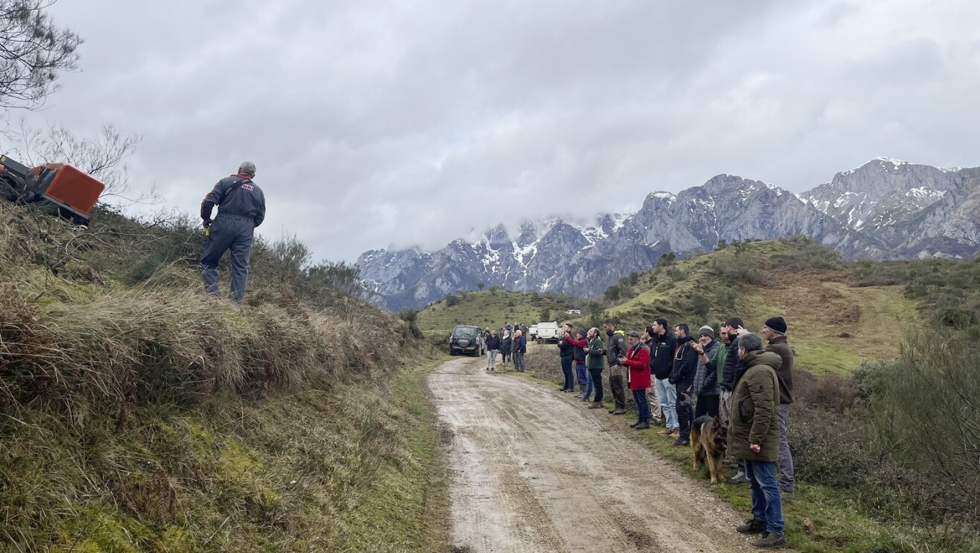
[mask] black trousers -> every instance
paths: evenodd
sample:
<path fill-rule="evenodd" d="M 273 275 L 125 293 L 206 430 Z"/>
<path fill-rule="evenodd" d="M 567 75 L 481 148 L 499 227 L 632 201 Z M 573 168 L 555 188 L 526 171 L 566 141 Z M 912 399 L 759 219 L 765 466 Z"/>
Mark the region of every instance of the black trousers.
<path fill-rule="evenodd" d="M 588 369 L 591 375 L 593 380 L 594 392 L 594 401 L 597 403 L 601 403 L 603 399 L 602 370 L 603 369 Z"/>
<path fill-rule="evenodd" d="M 705 415 L 714 417 L 719 415 L 720 401 L 720 396 L 698 396 L 695 408 L 694 419 Z"/>
<path fill-rule="evenodd" d="M 690 438 L 690 429 L 693 418 L 691 399 L 688 391 L 684 391 L 678 388 L 677 395 L 676 407 L 679 425 L 679 439 L 686 440 Z M 685 390 L 691 387 L 685 384 Z"/>

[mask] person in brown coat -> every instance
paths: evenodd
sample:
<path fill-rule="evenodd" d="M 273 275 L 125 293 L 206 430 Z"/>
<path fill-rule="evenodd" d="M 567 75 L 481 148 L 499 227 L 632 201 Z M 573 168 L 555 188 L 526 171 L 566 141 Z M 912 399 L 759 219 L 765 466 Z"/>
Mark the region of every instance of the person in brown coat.
<path fill-rule="evenodd" d="M 779 488 L 785 499 L 793 497 L 795 488 L 793 461 L 787 437 L 788 429 L 788 419 L 791 405 L 794 401 L 793 394 L 793 375 L 794 353 L 786 338 L 787 325 L 783 317 L 776 316 L 767 320 L 763 328 L 763 333 L 768 341 L 765 351 L 777 353 L 782 360 L 782 366 L 776 371 L 780 392 L 779 416 L 780 428 L 780 449 L 777 463 L 779 475 Z"/>
<path fill-rule="evenodd" d="M 779 547 L 785 543 L 783 518 L 780 493 L 776 480 L 776 464 L 779 454 L 780 436 L 778 410 L 780 399 L 776 371 L 782 366 L 782 360 L 777 353 L 763 351 L 761 338 L 753 334 L 745 334 L 739 337 L 737 354 L 747 369 L 744 375 L 738 382 L 733 393 L 732 412 L 729 430 L 729 450 L 733 457 L 746 460 L 746 472 L 751 484 L 752 518 L 737 528 L 738 533 L 764 534 L 753 544 L 757 547 Z"/>

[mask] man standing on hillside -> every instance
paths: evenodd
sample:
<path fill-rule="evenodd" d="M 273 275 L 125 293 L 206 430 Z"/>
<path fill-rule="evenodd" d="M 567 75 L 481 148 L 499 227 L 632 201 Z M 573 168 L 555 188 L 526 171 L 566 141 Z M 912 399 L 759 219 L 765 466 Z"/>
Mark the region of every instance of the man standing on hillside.
<path fill-rule="evenodd" d="M 487 371 L 495 371 L 496 358 L 500 345 L 500 340 L 496 334 L 496 330 L 491 329 L 486 340 L 487 354 L 488 355 L 487 366 Z"/>
<path fill-rule="evenodd" d="M 640 334 L 632 330 L 629 334 L 629 350 L 626 356 L 619 357 L 618 361 L 630 371 L 629 383 L 638 412 L 638 421 L 629 425 L 638 430 L 650 428 L 651 414 L 647 396 L 647 390 L 650 386 L 651 375 L 649 366 L 650 356 L 648 346 L 640 341 Z"/>
<path fill-rule="evenodd" d="M 241 164 L 237 174 L 221 179 L 204 199 L 201 206 L 201 215 L 204 227 L 207 231 L 207 239 L 201 260 L 202 276 L 206 292 L 220 297 L 218 265 L 223 254 L 230 250 L 232 269 L 231 283 L 229 297 L 238 304 L 244 301 L 254 229 L 263 223 L 266 211 L 265 200 L 262 190 L 252 181 L 256 172 L 254 163 L 246 161 Z M 211 216 L 214 206 L 218 206 L 218 214 L 212 222 Z"/>
<path fill-rule="evenodd" d="M 503 332 L 500 347 L 502 358 L 502 363 L 506 365 L 509 362 L 511 354 L 513 341 L 510 332 L 510 326 L 508 325 Z"/>
<path fill-rule="evenodd" d="M 595 391 L 594 402 L 588 407 L 591 409 L 598 409 L 603 407 L 602 403 L 603 397 L 602 372 L 604 368 L 606 350 L 597 328 L 594 327 L 588 331 L 586 338 L 588 342 L 586 365 L 592 380 Z"/>
<path fill-rule="evenodd" d="M 795 485 L 793 461 L 787 438 L 788 426 L 788 418 L 793 398 L 793 375 L 794 353 L 789 344 L 786 337 L 787 325 L 783 317 L 776 316 L 769 319 L 764 323 L 763 332 L 769 342 L 766 351 L 778 354 L 782 361 L 782 366 L 775 371 L 778 379 L 780 400 L 779 405 L 780 442 L 778 459 L 779 479 L 779 489 L 788 499 L 794 495 Z"/>
<path fill-rule="evenodd" d="M 742 534 L 763 534 L 753 545 L 767 548 L 778 547 L 785 544 L 784 525 L 780 493 L 776 482 L 775 467 L 779 452 L 779 432 L 777 406 L 780 400 L 779 384 L 776 374 L 783 362 L 777 353 L 762 351 L 762 340 L 754 334 L 744 334 L 739 337 L 737 354 L 747 367 L 745 374 L 737 383 L 733 394 L 733 404 L 739 407 L 733 415 L 729 429 L 729 445 L 734 456 L 746 460 L 746 470 L 751 486 L 751 507 L 753 518 L 735 529 Z"/>
<path fill-rule="evenodd" d="M 693 338 L 689 334 L 689 327 L 685 324 L 680 324 L 674 329 L 677 342 L 677 347 L 674 357 L 673 368 L 669 381 L 675 385 L 677 394 L 677 408 L 679 427 L 679 436 L 673 445 L 677 446 L 689 446 L 690 427 L 692 419 L 692 390 L 697 367 L 697 354 L 692 347 Z"/>
<path fill-rule="evenodd" d="M 624 381 L 625 377 L 625 370 L 618 358 L 626 356 L 627 348 L 623 332 L 615 330 L 615 323 L 613 319 L 607 319 L 603 325 L 607 336 L 606 348 L 607 359 L 610 369 L 609 381 L 611 390 L 615 403 L 614 409 L 610 410 L 610 414 L 621 415 L 626 413 L 626 402 Z"/>
<path fill-rule="evenodd" d="M 653 331 L 651 346 L 651 369 L 654 377 L 658 400 L 662 408 L 666 429 L 659 434 L 679 438 L 679 427 L 676 410 L 676 388 L 668 381 L 673 367 L 673 357 L 676 346 L 676 341 L 674 337 L 668 330 L 668 321 L 663 318 L 657 318 L 651 326 Z"/>
<path fill-rule="evenodd" d="M 519 372 L 525 372 L 524 356 L 526 352 L 526 340 L 522 331 L 518 330 L 514 334 L 514 363 L 515 369 Z"/>

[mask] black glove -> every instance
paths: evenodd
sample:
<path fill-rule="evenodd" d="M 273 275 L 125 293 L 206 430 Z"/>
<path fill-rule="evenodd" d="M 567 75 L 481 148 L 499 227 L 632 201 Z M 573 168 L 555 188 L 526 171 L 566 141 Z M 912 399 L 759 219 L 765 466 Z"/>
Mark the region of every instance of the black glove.
<path fill-rule="evenodd" d="M 204 219 L 202 222 L 202 224 L 204 228 L 209 228 L 212 222 L 212 220 L 210 219 Z"/>

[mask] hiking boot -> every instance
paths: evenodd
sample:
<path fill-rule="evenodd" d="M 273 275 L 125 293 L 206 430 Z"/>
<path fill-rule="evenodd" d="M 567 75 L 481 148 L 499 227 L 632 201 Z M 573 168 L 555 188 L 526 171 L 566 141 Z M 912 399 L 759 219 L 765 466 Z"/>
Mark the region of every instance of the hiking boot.
<path fill-rule="evenodd" d="M 750 483 L 748 478 L 746 474 L 742 471 L 738 471 L 734 477 L 728 481 L 730 482 L 728 483 L 737 485 Z"/>
<path fill-rule="evenodd" d="M 680 438 L 680 437 L 672 444 L 675 446 L 690 446 L 690 442 L 689 439 L 685 438 Z"/>
<path fill-rule="evenodd" d="M 762 538 L 752 543 L 753 546 L 759 548 L 776 548 L 785 545 L 786 541 L 784 534 L 765 533 Z"/>
<path fill-rule="evenodd" d="M 624 409 L 615 409 L 609 412 L 612 414 L 615 415 L 622 415 L 626 414 L 626 410 Z"/>
<path fill-rule="evenodd" d="M 680 435 L 679 429 L 675 429 L 671 431 L 671 432 L 668 436 L 669 438 L 673 438 L 677 439 L 681 436 Z"/>
<path fill-rule="evenodd" d="M 656 434 L 664 436 L 669 436 L 672 432 L 673 434 L 673 430 L 667 429 L 665 429 L 661 431 Z"/>
<path fill-rule="evenodd" d="M 640 423 L 640 421 L 638 421 L 629 424 L 630 428 L 636 428 Z"/>
<path fill-rule="evenodd" d="M 603 408 L 603 405 L 602 404 L 597 402 L 594 402 L 587 408 L 592 409 L 599 409 Z"/>
<path fill-rule="evenodd" d="M 735 528 L 737 532 L 745 534 L 762 534 L 766 533 L 766 525 L 761 522 L 754 519 L 749 519 L 744 523 Z"/>
<path fill-rule="evenodd" d="M 651 427 L 649 423 L 647 422 L 643 422 L 639 424 L 637 424 L 634 428 L 637 430 L 649 429 Z"/>

